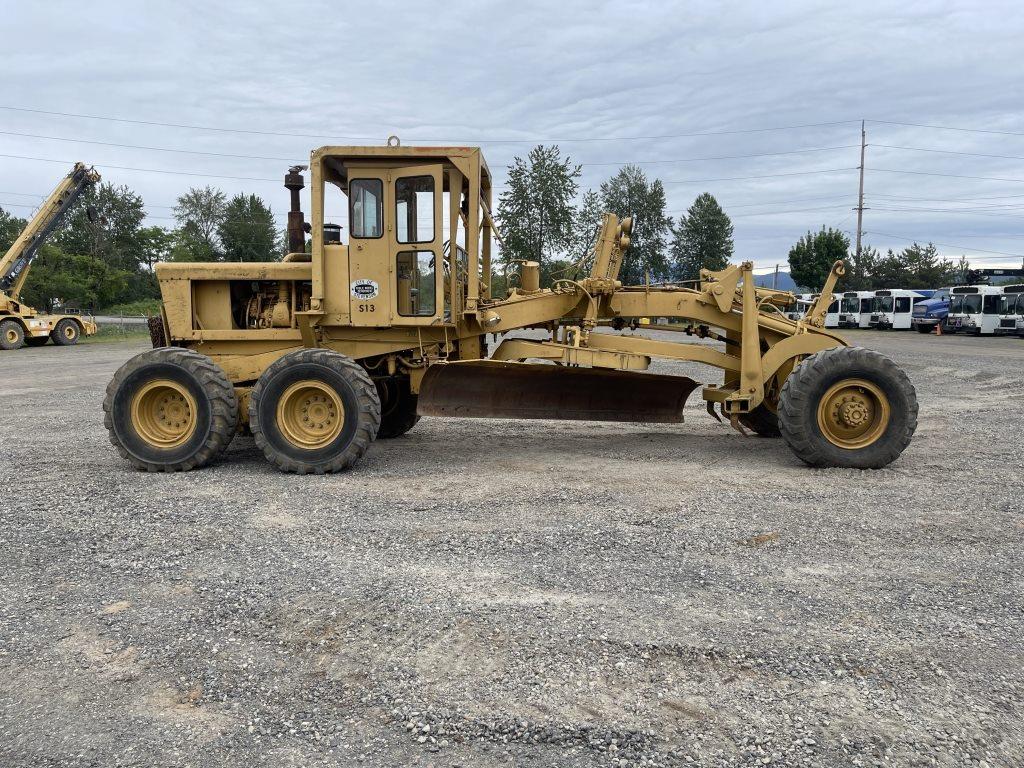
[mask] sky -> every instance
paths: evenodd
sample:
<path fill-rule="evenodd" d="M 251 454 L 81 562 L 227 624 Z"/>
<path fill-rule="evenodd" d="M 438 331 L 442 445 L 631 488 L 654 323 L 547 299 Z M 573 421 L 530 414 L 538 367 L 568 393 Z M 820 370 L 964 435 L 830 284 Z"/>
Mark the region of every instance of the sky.
<path fill-rule="evenodd" d="M 97 166 L 106 181 L 127 185 L 144 198 L 150 223 L 171 226 L 174 200 L 191 186 L 215 185 L 229 194 L 254 192 L 269 202 L 283 227 L 288 200 L 281 180 L 289 164 L 307 161 L 310 149 L 327 144 L 381 144 L 393 133 L 405 144 L 480 144 L 500 188 L 509 162 L 538 143 L 555 144 L 582 168 L 581 191 L 597 187 L 624 163 L 635 163 L 666 185 L 669 215 L 677 219 L 700 192 L 712 192 L 734 221 L 736 259 L 752 260 L 762 271 L 785 261 L 789 248 L 804 232 L 826 226 L 855 230 L 861 120 L 866 120 L 864 243 L 883 250 L 931 240 L 946 257 L 968 256 L 976 266 L 1020 266 L 1024 259 L 1024 11 L 1019 2 L 777 3 L 391 2 L 78 2 L 18 3 L 2 0 L 4 86 L 0 91 L 0 207 L 26 216 L 77 159 Z"/>

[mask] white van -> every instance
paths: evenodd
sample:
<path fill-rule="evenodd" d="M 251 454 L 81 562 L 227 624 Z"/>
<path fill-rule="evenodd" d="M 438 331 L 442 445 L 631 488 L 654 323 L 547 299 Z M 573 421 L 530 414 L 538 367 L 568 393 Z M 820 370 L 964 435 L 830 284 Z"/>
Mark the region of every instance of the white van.
<path fill-rule="evenodd" d="M 991 335 L 999 325 L 1000 299 L 1003 295 L 1003 286 L 977 285 L 954 287 L 951 292 L 950 310 L 945 322 L 943 331 L 955 333 L 961 332 L 976 335 Z"/>
<path fill-rule="evenodd" d="M 997 335 L 1016 335 L 1024 339 L 1024 284 L 1002 286 L 1004 295 L 1000 298 L 999 315 L 999 324 L 993 332 Z"/>
<path fill-rule="evenodd" d="M 839 328 L 869 328 L 872 305 L 875 295 L 875 291 L 850 291 L 842 294 L 838 324 Z"/>
<path fill-rule="evenodd" d="M 926 298 L 923 294 L 904 289 L 882 289 L 876 291 L 869 323 L 870 327 L 882 330 L 907 330 L 911 328 L 913 306 Z"/>

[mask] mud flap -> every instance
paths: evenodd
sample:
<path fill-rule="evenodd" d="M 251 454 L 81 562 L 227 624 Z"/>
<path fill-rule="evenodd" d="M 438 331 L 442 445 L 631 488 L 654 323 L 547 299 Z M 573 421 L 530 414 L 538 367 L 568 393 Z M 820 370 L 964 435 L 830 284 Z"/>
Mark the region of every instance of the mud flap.
<path fill-rule="evenodd" d="M 685 400 L 699 384 L 690 378 L 602 369 L 491 361 L 472 361 L 432 365 L 425 374 L 418 398 L 417 410 L 420 415 L 479 418 L 544 419 L 661 423 L 682 423 Z"/>

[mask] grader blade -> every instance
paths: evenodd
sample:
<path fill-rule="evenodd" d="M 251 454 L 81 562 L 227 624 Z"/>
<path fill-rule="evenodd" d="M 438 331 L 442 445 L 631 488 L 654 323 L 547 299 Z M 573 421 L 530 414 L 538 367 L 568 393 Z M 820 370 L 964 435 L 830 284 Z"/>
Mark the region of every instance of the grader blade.
<path fill-rule="evenodd" d="M 699 384 L 690 378 L 590 368 L 571 368 L 547 364 L 531 364 L 508 362 L 473 361 L 434 365 L 424 375 L 416 408 L 420 415 L 449 417 L 539 419 L 661 423 L 682 423 L 685 400 Z"/>

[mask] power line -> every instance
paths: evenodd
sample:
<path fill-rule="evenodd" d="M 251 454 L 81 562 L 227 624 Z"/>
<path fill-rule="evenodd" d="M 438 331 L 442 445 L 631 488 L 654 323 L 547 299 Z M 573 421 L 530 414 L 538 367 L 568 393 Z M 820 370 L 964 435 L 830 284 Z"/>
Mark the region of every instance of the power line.
<path fill-rule="evenodd" d="M 738 155 L 657 160 L 614 162 L 581 163 L 581 167 L 609 166 L 640 165 L 678 163 L 756 158 L 830 151 L 851 148 L 860 145 L 842 145 L 840 146 L 802 149 L 785 151 Z"/>
<path fill-rule="evenodd" d="M 989 213 L 972 210 L 962 210 L 935 208 L 907 207 L 882 207 L 876 206 L 871 210 L 893 212 L 914 212 L 937 213 L 963 215 L 978 217 L 995 218 L 1011 218 L 1020 220 L 1023 216 L 1006 213 Z"/>
<path fill-rule="evenodd" d="M 136 145 L 80 139 L 7 131 L 0 130 L 0 135 L 6 135 L 56 141 L 122 148 L 183 154 L 189 154 L 218 157 L 253 160 L 274 161 L 285 162 L 291 164 L 298 162 L 293 158 L 258 156 L 213 152 L 197 150 L 187 150 L 163 147 Z"/>
<path fill-rule="evenodd" d="M 793 172 L 774 174 L 749 176 L 717 178 L 684 180 L 671 180 L 661 182 L 664 184 L 689 184 L 713 182 L 743 180 L 771 178 L 840 172 L 846 172 L 858 169 L 855 167 L 848 168 L 840 168 Z"/>
<path fill-rule="evenodd" d="M 868 119 L 867 122 L 882 124 L 924 128 L 931 129 L 992 134 L 1001 135 L 1020 136 L 1024 136 L 1024 132 L 1019 132 L 1003 131 L 991 129 L 979 129 L 949 126 L 903 122 L 872 119 Z"/>
<path fill-rule="evenodd" d="M 101 167 L 113 169 L 149 173 L 154 173 L 198 177 L 250 181 L 281 182 L 281 178 L 268 178 L 222 175 L 161 169 L 141 168 L 105 164 Z M 10 154 L 0 154 L 0 157 L 45 162 L 73 165 L 75 161 L 25 156 Z"/>
<path fill-rule="evenodd" d="M 997 177 L 987 177 L 968 175 L 961 175 L 931 172 L 926 172 L 897 169 L 873 168 L 873 171 L 902 174 L 936 176 L 943 177 L 969 179 L 999 181 L 1017 183 L 1024 183 L 1024 179 L 1005 178 Z"/>
<path fill-rule="evenodd" d="M 948 154 L 965 156 L 1017 160 L 1024 160 L 1024 156 L 1012 156 L 992 154 L 977 153 L 929 148 L 925 148 L 906 146 L 899 146 L 873 143 L 868 146 L 883 148 L 911 151 Z"/>
<path fill-rule="evenodd" d="M 0 109 L 19 112 L 104 121 L 229 133 L 300 138 L 335 139 L 366 141 L 384 141 L 380 136 L 344 136 L 310 133 L 287 132 L 232 128 L 217 126 L 175 123 L 108 116 L 61 112 L 0 105 Z M 766 132 L 841 125 L 857 122 L 852 119 L 826 122 L 752 128 L 693 132 L 667 135 L 604 137 L 566 138 L 538 137 L 510 139 L 492 139 L 476 141 L 460 140 L 456 143 L 485 144 L 541 143 L 545 142 L 564 143 L 612 141 L 649 140 Z M 450 139 L 411 138 L 407 141 L 452 141 Z"/>
<path fill-rule="evenodd" d="M 909 238 L 904 235 L 899 235 L 872 230 L 865 233 L 879 235 L 885 237 L 890 237 L 907 242 L 923 242 L 927 241 L 940 246 L 968 251 L 972 250 L 981 253 L 992 254 L 1016 258 L 1024 258 L 1024 255 L 995 251 L 973 248 L 966 246 L 938 242 L 929 240 L 926 238 Z"/>
<path fill-rule="evenodd" d="M 846 208 L 844 203 L 839 205 L 834 205 L 821 207 L 797 209 L 787 209 L 775 211 L 756 212 L 743 214 L 739 214 L 729 217 L 730 219 L 737 218 L 761 216 L 766 216 L 817 211 L 830 210 L 834 210 L 838 208 Z"/>

